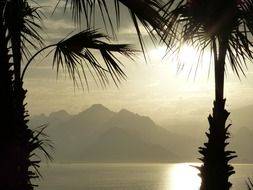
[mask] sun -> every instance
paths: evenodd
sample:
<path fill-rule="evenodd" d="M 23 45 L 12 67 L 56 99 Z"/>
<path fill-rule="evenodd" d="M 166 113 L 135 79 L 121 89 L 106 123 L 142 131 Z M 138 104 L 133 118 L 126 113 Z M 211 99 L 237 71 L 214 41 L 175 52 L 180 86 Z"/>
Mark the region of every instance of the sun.
<path fill-rule="evenodd" d="M 168 67 L 169 68 L 165 67 L 168 73 L 168 69 L 172 72 L 179 74 L 187 79 L 191 78 L 195 79 L 197 77 L 195 76 L 202 77 L 208 77 L 213 68 L 213 62 L 211 54 L 209 49 L 205 48 L 204 50 L 196 48 L 196 47 L 190 44 L 183 44 L 178 48 L 177 46 L 175 49 L 166 47 L 167 46 L 159 46 L 148 51 L 148 57 L 147 55 L 148 60 L 155 65 L 156 65 L 160 66 L 165 64 L 162 63 L 167 63 Z"/>
<path fill-rule="evenodd" d="M 180 61 L 186 62 L 185 63 L 194 61 L 198 58 L 200 54 L 193 46 L 187 45 L 182 45 L 184 46 L 180 47 L 179 52 L 179 57 Z"/>
<path fill-rule="evenodd" d="M 174 54 L 174 62 L 176 62 L 177 66 L 177 70 L 181 72 L 185 72 L 189 73 L 187 75 L 191 74 L 195 76 L 196 74 L 197 73 L 206 75 L 210 70 L 212 66 L 212 59 L 210 51 L 206 48 L 203 52 L 202 48 L 201 50 L 189 44 L 183 44 Z"/>

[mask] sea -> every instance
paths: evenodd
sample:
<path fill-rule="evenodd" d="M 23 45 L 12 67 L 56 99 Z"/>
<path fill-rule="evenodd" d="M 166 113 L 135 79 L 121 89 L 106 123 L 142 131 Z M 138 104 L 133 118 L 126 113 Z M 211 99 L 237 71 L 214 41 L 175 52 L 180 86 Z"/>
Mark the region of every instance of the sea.
<path fill-rule="evenodd" d="M 72 164 L 64 164 L 51 163 L 47 164 L 42 164 L 40 170 L 43 178 L 34 182 L 39 185 L 37 189 L 40 190 L 186 190 L 198 190 L 201 182 L 201 180 L 198 175 L 199 171 L 195 168 L 201 164 L 197 163 L 184 163 L 162 164 L 155 164 L 123 163 L 86 163 L 82 164 L 78 163 Z M 233 164 L 236 173 L 229 178 L 233 185 L 231 190 L 247 190 L 246 182 L 250 177 L 253 181 L 253 164 Z"/>

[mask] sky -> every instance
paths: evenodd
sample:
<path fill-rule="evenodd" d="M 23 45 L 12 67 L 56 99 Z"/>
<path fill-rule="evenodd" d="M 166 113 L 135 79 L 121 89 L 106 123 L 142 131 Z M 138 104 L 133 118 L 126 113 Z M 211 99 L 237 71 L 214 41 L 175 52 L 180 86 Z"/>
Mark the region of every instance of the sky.
<path fill-rule="evenodd" d="M 91 106 L 93 104 L 101 103 L 113 111 L 118 111 L 124 108 L 137 113 L 150 116 L 157 122 L 161 122 L 165 120 L 191 120 L 206 119 L 206 116 L 211 113 L 214 91 L 213 68 L 209 62 L 207 53 L 195 74 L 196 60 L 193 55 L 197 52 L 191 47 L 184 47 L 181 53 L 179 53 L 179 60 L 173 55 L 168 54 L 163 59 L 166 48 L 162 46 L 153 47 L 148 40 L 146 44 L 149 57 L 147 63 L 141 54 L 136 55 L 135 61 L 120 57 L 124 64 L 123 68 L 128 78 L 117 87 L 111 82 L 109 86 L 104 89 L 96 85 L 90 76 L 89 81 L 89 90 L 75 87 L 66 74 L 60 72 L 57 80 L 56 70 L 52 68 L 52 56 L 45 57 L 47 52 L 36 58 L 29 69 L 25 77 L 24 87 L 28 90 L 27 98 L 28 108 L 30 115 L 35 115 L 43 113 L 47 114 L 63 109 L 72 114 L 76 114 Z M 240 81 L 228 68 L 225 84 L 226 109 L 231 110 L 248 105 L 253 104 L 253 64 L 249 63 L 248 70 L 245 71 L 247 77 L 242 77 Z M 42 32 L 47 44 L 54 43 L 67 35 L 76 28 L 68 12 L 64 14 L 63 8 L 61 6 L 51 15 L 55 4 L 48 0 L 44 0 L 39 3 L 45 7 L 45 15 L 48 17 L 43 19 L 46 34 Z M 127 10 L 122 9 L 121 26 L 118 31 L 118 37 L 120 42 L 133 44 L 138 49 L 138 44 L 134 29 L 131 24 Z M 179 62 L 184 65 L 184 69 L 178 73 Z M 97 18 L 98 27 L 101 26 L 101 19 Z M 144 36 L 145 40 L 148 38 Z"/>

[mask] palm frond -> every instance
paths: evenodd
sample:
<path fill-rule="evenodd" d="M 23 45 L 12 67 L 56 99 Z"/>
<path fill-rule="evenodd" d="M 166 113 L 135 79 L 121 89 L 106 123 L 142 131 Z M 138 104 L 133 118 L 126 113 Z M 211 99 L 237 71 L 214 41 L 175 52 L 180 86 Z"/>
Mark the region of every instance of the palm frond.
<path fill-rule="evenodd" d="M 32 137 L 29 142 L 30 146 L 30 148 L 29 146 L 31 154 L 30 157 L 34 152 L 36 150 L 40 149 L 45 156 L 47 158 L 45 159 L 52 160 L 52 156 L 50 154 L 47 150 L 47 146 L 50 150 L 50 151 L 54 150 L 54 147 L 51 140 L 49 140 L 49 136 L 43 131 L 49 126 L 46 124 L 45 124 L 38 127 L 32 131 Z"/>
<path fill-rule="evenodd" d="M 42 31 L 42 18 L 43 14 L 40 10 L 40 6 L 33 7 L 29 5 L 27 1 L 20 2 L 16 1 L 9 1 L 5 3 L 4 14 L 5 22 L 7 29 L 8 27 L 9 35 L 13 37 L 13 34 L 20 33 L 21 46 L 22 46 L 21 50 L 24 56 L 28 59 L 29 56 L 31 56 L 30 51 L 30 46 L 36 49 L 42 46 L 43 44 L 43 39 L 39 33 L 38 31 Z"/>
<path fill-rule="evenodd" d="M 207 0 L 190 0 L 192 1 L 182 0 L 178 2 L 174 0 L 170 0 L 167 4 L 166 8 L 169 12 L 164 16 L 167 21 L 167 33 L 164 37 L 170 46 L 177 46 L 183 42 L 196 44 L 198 43 L 202 46 L 201 44 L 212 44 L 209 42 L 213 40 L 218 41 L 221 39 L 226 39 L 228 44 L 227 51 L 227 58 L 232 69 L 239 78 L 241 73 L 244 75 L 244 71 L 247 67 L 248 60 L 252 60 L 253 58 L 252 50 L 253 46 L 253 0 L 239 1 L 221 1 L 215 0 L 211 1 Z M 212 46 L 207 47 L 212 50 Z"/>
<path fill-rule="evenodd" d="M 30 184 L 33 186 L 37 186 L 33 184 L 32 185 L 31 179 L 42 178 L 44 178 L 43 177 L 39 171 L 40 163 L 42 159 L 41 156 L 41 152 L 43 156 L 44 155 L 47 160 L 51 161 L 53 160 L 52 156 L 50 152 L 54 150 L 53 144 L 52 143 L 49 139 L 48 135 L 45 134 L 44 131 L 47 127 L 47 124 L 44 124 L 31 131 L 31 136 L 29 140 L 29 147 L 28 145 L 29 151 L 29 169 L 28 173 L 30 181 Z"/>
<path fill-rule="evenodd" d="M 247 182 L 246 180 L 247 189 L 249 190 L 253 190 L 253 184 L 252 180 L 248 177 Z"/>
<path fill-rule="evenodd" d="M 43 46 L 43 39 L 39 32 L 37 31 L 43 31 L 43 27 L 42 20 L 45 16 L 41 11 L 42 7 L 38 5 L 39 6 L 33 7 L 29 6 L 29 5 L 27 2 L 25 5 L 24 16 L 24 20 L 22 32 L 22 38 L 24 39 L 22 43 L 22 49 L 26 50 L 27 53 L 24 55 L 29 54 L 30 56 L 29 51 L 30 53 L 29 49 L 26 44 L 28 44 L 37 50 L 39 48 Z"/>
<path fill-rule="evenodd" d="M 165 23 L 163 18 L 161 14 L 163 10 L 164 3 L 160 0 L 134 0 L 136 1 L 128 0 L 116 0 L 112 1 L 98 0 L 65 0 L 65 10 L 69 3 L 72 10 L 73 19 L 79 22 L 84 14 L 85 21 L 88 23 L 88 27 L 92 26 L 90 21 L 93 19 L 96 9 L 98 9 L 103 17 L 105 26 L 109 22 L 111 29 L 114 28 L 112 20 L 112 15 L 110 14 L 109 3 L 114 4 L 115 15 L 113 15 L 118 23 L 120 22 L 120 7 L 119 3 L 123 4 L 126 7 L 138 17 L 140 21 L 144 23 L 148 23 L 156 30 L 162 31 Z M 58 0 L 58 5 L 61 0 Z"/>
<path fill-rule="evenodd" d="M 121 61 L 114 55 L 115 52 L 131 59 L 135 52 L 135 50 L 131 49 L 129 45 L 123 44 L 110 44 L 103 41 L 100 39 L 108 39 L 108 36 L 97 32 L 97 30 L 93 30 L 89 29 L 76 34 L 65 39 L 57 43 L 53 62 L 56 67 L 58 74 L 60 67 L 69 74 L 69 77 L 73 80 L 76 85 L 79 80 L 82 85 L 81 74 L 83 74 L 87 84 L 86 75 L 86 71 L 84 67 L 84 63 L 92 74 L 92 76 L 96 76 L 100 82 L 103 87 L 108 83 L 108 79 L 107 75 L 109 74 L 115 83 L 117 85 L 120 80 L 126 77 L 121 67 L 122 65 Z M 93 50 L 97 50 L 100 54 L 103 60 L 104 60 L 104 64 L 101 64 L 92 51 Z M 90 71 L 93 70 L 94 74 Z"/>
<path fill-rule="evenodd" d="M 111 34 L 116 40 L 116 33 L 115 27 L 119 28 L 121 18 L 120 14 L 122 6 L 128 9 L 130 13 L 130 17 L 136 30 L 136 33 L 138 37 L 141 48 L 145 53 L 145 47 L 144 42 L 140 28 L 143 27 L 147 32 L 153 42 L 157 42 L 158 38 L 156 37 L 158 36 L 163 39 L 165 24 L 166 21 L 163 16 L 165 14 L 164 7 L 165 6 L 162 0 L 116 0 L 112 1 L 100 0 L 65 0 L 65 9 L 69 5 L 72 10 L 72 14 L 75 21 L 81 24 L 81 18 L 84 17 L 84 21 L 86 21 L 88 28 L 94 28 L 97 17 L 96 13 L 99 11 L 105 27 L 107 34 Z M 114 4 L 114 11 L 111 10 L 111 4 Z M 116 24 L 114 23 L 112 18 L 115 18 Z M 58 3 L 61 1 L 63 0 L 59 0 Z"/>
<path fill-rule="evenodd" d="M 120 0 L 120 2 L 126 6 L 130 11 L 130 12 L 137 17 L 149 34 L 154 35 L 152 31 L 156 31 L 158 35 L 159 35 L 164 32 L 165 22 L 166 21 L 163 17 L 163 14 L 165 14 L 164 9 L 164 5 L 162 1 L 158 0 L 140 0 L 136 1 L 126 0 Z M 135 27 L 139 27 L 137 26 L 135 25 Z"/>

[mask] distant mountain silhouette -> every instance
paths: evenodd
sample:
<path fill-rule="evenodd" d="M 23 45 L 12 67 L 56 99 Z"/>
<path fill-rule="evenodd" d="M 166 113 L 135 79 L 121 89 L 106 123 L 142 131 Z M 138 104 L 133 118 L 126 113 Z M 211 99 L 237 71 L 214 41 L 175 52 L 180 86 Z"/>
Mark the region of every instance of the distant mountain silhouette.
<path fill-rule="evenodd" d="M 61 111 L 53 112 L 47 116 L 45 114 L 37 115 L 33 116 L 29 123 L 30 126 L 34 128 L 40 126 L 44 124 L 48 124 L 49 125 L 54 126 L 60 123 L 64 122 L 68 120 L 73 116 L 71 115 L 64 110 L 59 110 Z"/>
<path fill-rule="evenodd" d="M 180 162 L 199 161 L 196 159 L 200 156 L 197 151 L 202 142 L 204 134 L 200 137 L 196 130 L 187 129 L 185 133 L 178 134 L 170 131 L 157 125 L 148 117 L 137 114 L 124 109 L 118 112 L 114 112 L 100 104 L 96 104 L 83 111 L 75 115 L 71 115 L 63 110 L 46 115 L 32 116 L 30 124 L 34 126 L 38 126 L 45 123 L 50 123 L 47 132 L 55 145 L 56 150 L 54 156 L 56 161 L 73 162 L 164 162 Z M 253 157 L 252 145 L 253 143 L 253 127 L 247 119 L 241 119 L 241 124 L 246 127 L 239 130 L 236 117 L 242 118 L 246 115 L 253 113 L 253 106 L 248 106 L 244 112 L 242 107 L 239 111 L 235 110 L 231 116 L 233 125 L 231 128 L 237 129 L 232 135 L 231 143 L 232 149 L 237 151 L 239 158 L 235 159 L 237 161 L 251 162 Z M 186 124 L 185 128 L 189 127 Z"/>
<path fill-rule="evenodd" d="M 84 151 L 81 157 L 88 161 L 105 162 L 160 162 L 177 161 L 177 157 L 165 149 L 158 145 L 154 145 L 146 143 L 139 138 L 130 134 L 122 128 L 115 127 L 110 129 L 100 136 L 98 140 L 94 144 Z"/>
<path fill-rule="evenodd" d="M 83 162 L 164 162 L 187 161 L 196 158 L 196 148 L 197 146 L 194 140 L 185 136 L 180 136 L 172 133 L 158 126 L 148 117 L 133 113 L 124 109 L 118 112 L 114 112 L 100 104 L 96 104 L 76 115 L 71 115 L 64 111 L 54 112 L 48 116 L 42 115 L 32 117 L 31 122 L 35 126 L 44 123 L 50 123 L 47 131 L 56 148 L 55 155 L 56 161 Z M 177 147 L 175 151 L 175 146 Z"/>
<path fill-rule="evenodd" d="M 123 109 L 114 116 L 107 124 L 109 126 L 119 127 L 127 130 L 129 134 L 133 135 L 147 143 L 154 144 L 158 145 L 170 151 L 174 152 L 174 154 L 179 156 L 179 161 L 193 160 L 197 161 L 196 158 L 197 148 L 199 145 L 196 140 L 185 135 L 179 135 L 171 132 L 155 124 L 149 117 L 145 116 L 141 116 L 133 113 L 124 109 Z M 176 145 L 177 149 L 174 149 Z"/>
<path fill-rule="evenodd" d="M 238 156 L 238 157 L 232 160 L 235 162 L 253 163 L 253 148 L 252 150 L 253 143 L 253 105 L 248 105 L 235 109 L 227 109 L 231 113 L 227 121 L 227 124 L 232 124 L 229 130 L 231 134 L 231 139 L 229 139 L 230 144 L 228 150 L 235 150 Z M 163 125 L 170 130 L 178 134 L 187 134 L 194 138 L 198 138 L 198 142 L 202 144 L 202 143 L 206 141 L 206 137 L 204 136 L 204 132 L 208 131 L 208 125 L 207 118 L 202 117 L 204 118 L 200 120 L 191 119 L 190 121 L 185 119 L 185 120 L 181 118 L 181 121 L 177 123 L 173 121 L 173 124 L 170 124 L 169 121 L 163 123 Z M 201 109 L 194 112 L 193 115 L 202 114 L 201 112 L 207 112 Z"/>

